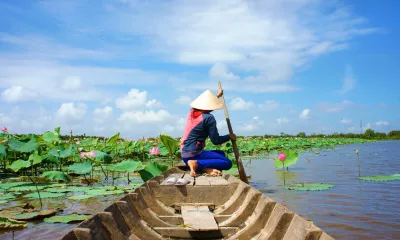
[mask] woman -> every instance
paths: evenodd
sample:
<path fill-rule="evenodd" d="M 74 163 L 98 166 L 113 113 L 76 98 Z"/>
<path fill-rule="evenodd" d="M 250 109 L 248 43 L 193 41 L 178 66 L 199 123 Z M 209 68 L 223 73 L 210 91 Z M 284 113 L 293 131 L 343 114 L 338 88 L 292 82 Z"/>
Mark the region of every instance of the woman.
<path fill-rule="evenodd" d="M 229 170 L 232 166 L 232 162 L 226 157 L 224 152 L 220 150 L 207 151 L 203 150 L 205 146 L 205 140 L 209 137 L 212 143 L 216 145 L 222 144 L 230 140 L 236 140 L 235 134 L 220 136 L 216 126 L 216 121 L 214 117 L 211 113 L 213 110 L 217 110 L 223 108 L 223 103 L 220 102 L 218 98 L 222 96 L 223 92 L 220 88 L 216 97 L 209 89 L 202 94 L 189 105 L 193 108 L 189 112 L 186 125 L 183 136 L 181 140 L 181 150 L 182 158 L 186 165 L 190 167 L 190 176 L 196 176 L 198 172 L 200 172 L 215 176 L 221 174 L 221 170 Z"/>

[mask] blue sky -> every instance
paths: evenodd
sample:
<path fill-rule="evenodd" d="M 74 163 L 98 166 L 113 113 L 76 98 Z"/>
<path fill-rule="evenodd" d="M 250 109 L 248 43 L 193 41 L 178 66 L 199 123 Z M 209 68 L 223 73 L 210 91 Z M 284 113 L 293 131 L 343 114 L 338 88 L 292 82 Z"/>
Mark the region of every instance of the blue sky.
<path fill-rule="evenodd" d="M 239 135 L 255 135 L 304 132 L 308 133 L 360 132 L 360 119 L 365 127 L 384 132 L 400 128 L 399 61 L 400 24 L 395 11 L 400 5 L 397 1 L 385 1 L 378 6 L 376 1 L 326 1 L 312 0 L 290 1 L 241 1 L 237 0 L 207 1 L 142 1 L 134 0 L 86 1 L 82 0 L 58 1 L 22 1 L 0 0 L 0 126 L 7 126 L 10 132 L 23 133 L 40 133 L 60 125 L 64 133 L 69 132 L 108 136 L 120 130 L 123 137 L 136 138 L 166 133 L 175 136 L 182 134 L 190 102 L 208 88 L 216 92 L 218 80 L 222 82 L 234 130 Z M 215 111 L 221 135 L 228 132 L 222 111 Z"/>

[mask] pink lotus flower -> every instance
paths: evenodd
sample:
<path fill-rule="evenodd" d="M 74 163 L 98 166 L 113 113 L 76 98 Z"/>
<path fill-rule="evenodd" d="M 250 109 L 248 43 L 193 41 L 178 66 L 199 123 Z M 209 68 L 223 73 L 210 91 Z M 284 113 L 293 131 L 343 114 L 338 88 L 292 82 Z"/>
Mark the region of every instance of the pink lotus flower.
<path fill-rule="evenodd" d="M 6 127 L 4 125 L 2 128 L 2 132 L 5 133 L 8 131 Z"/>
<path fill-rule="evenodd" d="M 78 141 L 80 139 L 78 138 L 74 138 L 75 141 Z"/>
<path fill-rule="evenodd" d="M 89 157 L 95 158 L 96 157 L 96 153 L 93 149 L 91 152 L 86 153 L 86 156 Z"/>
<path fill-rule="evenodd" d="M 76 144 L 79 145 L 80 143 L 80 141 L 76 141 Z"/>
<path fill-rule="evenodd" d="M 278 159 L 282 162 L 284 162 L 286 159 L 286 155 L 283 153 L 279 153 L 278 155 Z"/>
<path fill-rule="evenodd" d="M 86 152 L 82 152 L 81 151 L 80 156 L 82 159 L 86 159 Z"/>
<path fill-rule="evenodd" d="M 6 143 L 8 141 L 6 140 L 2 140 L 1 143 Z"/>
<path fill-rule="evenodd" d="M 154 147 L 149 150 L 150 155 L 160 155 L 160 152 L 158 147 Z"/>
<path fill-rule="evenodd" d="M 70 140 L 65 140 L 66 143 L 70 142 L 68 141 Z"/>

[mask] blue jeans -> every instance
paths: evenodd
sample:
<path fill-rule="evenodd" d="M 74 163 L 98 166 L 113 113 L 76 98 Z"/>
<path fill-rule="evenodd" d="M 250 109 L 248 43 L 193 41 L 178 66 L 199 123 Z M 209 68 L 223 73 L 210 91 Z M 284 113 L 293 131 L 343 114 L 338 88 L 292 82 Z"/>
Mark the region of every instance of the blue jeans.
<path fill-rule="evenodd" d="M 185 158 L 181 159 L 185 162 L 186 166 L 189 160 L 197 160 L 198 166 L 198 171 L 200 171 L 205 168 L 210 168 L 220 170 L 228 170 L 232 167 L 232 163 L 231 160 L 226 157 L 224 151 L 220 150 L 216 150 L 206 151 L 203 150 L 201 153 L 193 157 L 187 158 Z"/>

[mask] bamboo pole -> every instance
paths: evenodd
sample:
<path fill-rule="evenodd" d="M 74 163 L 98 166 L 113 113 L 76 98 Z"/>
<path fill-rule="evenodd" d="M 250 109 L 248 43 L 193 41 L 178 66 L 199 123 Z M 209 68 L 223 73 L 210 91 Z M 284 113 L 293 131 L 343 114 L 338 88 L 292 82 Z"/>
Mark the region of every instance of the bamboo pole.
<path fill-rule="evenodd" d="M 238 148 L 236 142 L 236 140 L 231 140 L 234 151 L 234 156 L 235 154 L 236 161 L 238 168 L 240 179 L 247 184 L 248 184 L 247 176 L 246 176 L 244 168 L 240 157 Z M 230 134 L 233 134 L 233 131 L 229 117 L 229 116 L 226 104 L 225 103 L 224 95 L 222 95 L 222 99 L 224 107 L 224 111 L 228 128 Z M 222 89 L 220 81 L 218 83 L 219 85 L 219 89 L 223 90 Z"/>

